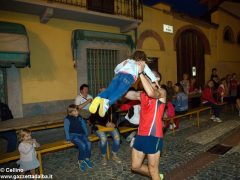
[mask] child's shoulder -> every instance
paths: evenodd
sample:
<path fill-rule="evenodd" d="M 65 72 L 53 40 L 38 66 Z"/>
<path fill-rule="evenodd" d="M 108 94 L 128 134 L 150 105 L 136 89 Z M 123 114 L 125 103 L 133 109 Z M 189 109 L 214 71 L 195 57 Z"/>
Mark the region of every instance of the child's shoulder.
<path fill-rule="evenodd" d="M 67 115 L 66 117 L 65 115 L 64 121 L 69 121 L 69 115 Z"/>
<path fill-rule="evenodd" d="M 30 146 L 31 146 L 31 144 L 24 141 L 20 142 L 20 143 L 18 147 L 21 148 L 19 149 L 24 148 Z"/>

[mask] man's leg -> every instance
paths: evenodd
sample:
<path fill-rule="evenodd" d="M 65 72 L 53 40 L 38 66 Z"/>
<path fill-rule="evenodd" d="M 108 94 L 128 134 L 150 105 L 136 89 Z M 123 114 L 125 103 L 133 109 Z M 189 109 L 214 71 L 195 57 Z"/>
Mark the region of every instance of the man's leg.
<path fill-rule="evenodd" d="M 147 165 L 144 165 L 143 162 L 145 155 L 144 153 L 133 148 L 132 151 L 132 170 L 141 174 L 148 176 L 150 176 L 149 170 Z"/>
<path fill-rule="evenodd" d="M 158 169 L 160 157 L 160 151 L 156 152 L 158 153 L 153 154 L 149 154 L 147 155 L 148 159 L 148 168 L 152 179 L 155 180 L 160 180 L 159 169 Z"/>
<path fill-rule="evenodd" d="M 4 138 L 5 139 L 6 139 L 8 144 L 7 145 L 7 152 L 12 152 L 16 150 L 17 144 L 17 136 L 15 131 L 6 131 L 8 132 L 4 132 L 0 133 L 0 137 Z"/>

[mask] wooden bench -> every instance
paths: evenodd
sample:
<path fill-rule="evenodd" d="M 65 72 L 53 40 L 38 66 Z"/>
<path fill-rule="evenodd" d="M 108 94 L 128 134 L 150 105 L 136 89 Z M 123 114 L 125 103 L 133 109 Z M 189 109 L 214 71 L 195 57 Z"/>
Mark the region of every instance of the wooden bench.
<path fill-rule="evenodd" d="M 69 148 L 75 146 L 73 143 L 67 143 L 66 140 L 60 140 L 62 141 L 52 142 L 54 143 L 45 144 L 36 149 L 38 159 L 40 164 L 39 169 L 39 173 L 42 174 L 43 174 L 42 157 L 43 154 L 50 152 L 58 151 L 59 150 Z M 7 153 L 0 155 L 0 164 L 6 163 L 14 160 L 18 160 L 20 157 L 19 152 L 17 151 L 13 151 L 15 152 Z M 133 131 L 137 129 L 138 128 L 125 127 L 121 127 L 119 128 L 120 134 Z M 89 137 L 89 141 L 94 142 L 99 140 L 99 139 L 95 134 L 91 134 Z M 107 145 L 107 156 L 109 160 L 110 153 L 108 143 Z"/>
<path fill-rule="evenodd" d="M 174 117 L 163 119 L 163 121 L 168 122 L 166 121 L 170 121 L 171 124 L 174 125 L 174 119 L 180 118 L 183 117 L 188 116 L 192 117 L 192 115 L 196 114 L 197 118 L 196 119 L 196 123 L 198 127 L 200 124 L 200 120 L 199 116 L 200 112 L 208 110 L 211 110 L 211 107 L 209 106 L 203 106 L 196 108 L 192 109 L 187 112 L 183 114 L 174 116 Z M 173 129 L 173 133 L 175 136 L 175 130 L 173 127 L 172 131 Z"/>
<path fill-rule="evenodd" d="M 0 124 L 0 132 L 3 132 L 13 130 L 18 131 L 25 128 L 28 128 L 34 131 L 37 130 L 47 129 L 52 128 L 59 127 L 63 126 L 64 118 L 66 116 L 66 112 L 58 112 L 60 113 L 55 113 L 51 114 L 41 115 L 29 117 L 17 118 L 11 119 L 7 121 L 1 121 Z"/>

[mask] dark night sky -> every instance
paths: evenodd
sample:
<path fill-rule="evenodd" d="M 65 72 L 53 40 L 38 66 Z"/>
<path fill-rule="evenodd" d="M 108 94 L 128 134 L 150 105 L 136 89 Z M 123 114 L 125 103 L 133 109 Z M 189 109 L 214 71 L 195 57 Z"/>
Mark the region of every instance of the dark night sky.
<path fill-rule="evenodd" d="M 208 10 L 206 6 L 199 3 L 199 0 L 143 0 L 143 3 L 148 6 L 151 6 L 157 3 L 162 2 L 169 4 L 172 8 L 175 11 L 186 14 L 191 15 L 189 16 L 199 17 L 203 16 Z"/>

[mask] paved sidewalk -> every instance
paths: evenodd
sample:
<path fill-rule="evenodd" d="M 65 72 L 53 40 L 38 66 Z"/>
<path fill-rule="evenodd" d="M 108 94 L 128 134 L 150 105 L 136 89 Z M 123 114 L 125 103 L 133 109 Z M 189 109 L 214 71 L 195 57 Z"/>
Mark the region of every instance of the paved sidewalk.
<path fill-rule="evenodd" d="M 230 124 L 234 123 L 234 128 L 225 129 L 223 124 L 219 129 L 219 131 L 223 131 L 224 133 L 219 132 L 217 136 L 215 130 L 211 133 L 210 129 L 216 129 L 216 127 L 221 125 L 208 119 L 209 113 L 204 113 L 201 116 L 202 121 L 199 127 L 193 126 L 191 121 L 187 118 L 181 119 L 180 126 L 180 130 L 176 130 L 176 136 L 172 136 L 172 132 L 168 131 L 165 135 L 164 142 L 164 148 L 160 162 L 160 171 L 166 175 L 175 169 L 190 162 L 205 152 L 210 148 L 217 144 L 233 133 L 240 130 L 240 124 L 239 126 L 240 118 L 236 115 L 238 114 L 228 113 L 223 114 L 223 123 Z M 123 140 L 119 154 L 119 157 L 123 160 L 122 164 L 115 164 L 111 159 L 105 167 L 100 164 L 100 156 L 98 147 L 98 143 L 93 143 L 92 158 L 91 158 L 94 163 L 94 169 L 83 173 L 79 170 L 76 159 L 78 151 L 74 148 L 73 148 L 43 155 L 44 174 L 53 174 L 54 179 L 65 180 L 78 180 L 76 179 L 85 180 L 123 180 L 134 179 L 138 180 L 145 179 L 149 179 L 149 178 L 130 172 L 131 162 L 131 149 L 126 141 Z M 198 169 L 194 175 L 184 177 L 183 179 L 202 180 L 207 180 L 211 179 L 216 180 L 226 180 L 231 179 L 235 180 L 240 179 L 240 149 L 238 144 L 225 154 L 213 159 L 208 165 L 203 168 Z M 210 142 L 201 143 L 193 142 L 186 139 L 190 137 L 200 133 L 204 134 L 204 132 L 208 132 L 209 137 L 213 137 Z M 48 139 L 55 134 L 44 134 L 35 134 L 36 139 L 41 139 L 44 143 L 44 138 Z M 15 163 L 9 163 L 4 165 L 4 167 L 16 167 Z M 62 137 L 62 129 L 61 132 L 55 132 L 56 136 Z"/>

